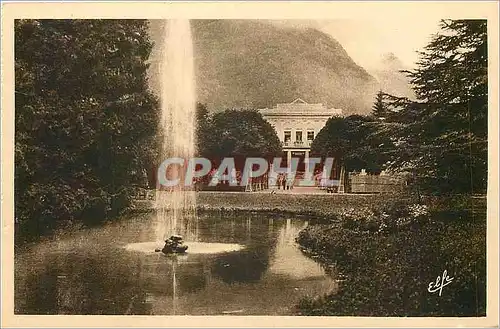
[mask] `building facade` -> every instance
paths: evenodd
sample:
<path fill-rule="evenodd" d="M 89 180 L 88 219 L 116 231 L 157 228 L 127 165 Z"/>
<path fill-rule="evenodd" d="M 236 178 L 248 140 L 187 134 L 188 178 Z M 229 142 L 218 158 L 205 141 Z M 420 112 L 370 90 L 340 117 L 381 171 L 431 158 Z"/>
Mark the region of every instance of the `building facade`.
<path fill-rule="evenodd" d="M 286 163 L 289 164 L 292 157 L 301 159 L 299 161 L 298 171 L 302 171 L 307 170 L 307 165 L 309 157 L 311 143 L 316 137 L 319 132 L 325 125 L 328 119 L 334 116 L 342 116 L 342 109 L 328 108 L 324 105 L 320 103 L 314 104 L 310 104 L 299 98 L 292 102 L 279 104 L 273 108 L 260 109 L 259 111 L 262 115 L 274 128 L 282 144 L 283 150 L 283 158 L 286 158 Z"/>

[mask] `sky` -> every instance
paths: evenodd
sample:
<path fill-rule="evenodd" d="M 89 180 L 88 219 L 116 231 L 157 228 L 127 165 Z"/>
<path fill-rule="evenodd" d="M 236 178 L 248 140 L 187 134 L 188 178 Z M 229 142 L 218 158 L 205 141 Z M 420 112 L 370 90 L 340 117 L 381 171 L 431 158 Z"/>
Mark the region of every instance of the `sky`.
<path fill-rule="evenodd" d="M 326 20 L 318 20 L 314 21 L 304 20 L 279 21 L 278 24 L 300 27 L 315 27 L 330 35 L 339 41 L 354 61 L 367 69 L 377 68 L 383 55 L 389 53 L 393 53 L 400 59 L 404 66 L 411 68 L 415 68 L 415 63 L 418 59 L 417 51 L 422 50 L 428 43 L 431 39 L 431 36 L 439 31 L 439 20 L 434 17 L 394 18 L 381 20 L 374 19 L 370 20 L 356 20 L 348 19 Z"/>

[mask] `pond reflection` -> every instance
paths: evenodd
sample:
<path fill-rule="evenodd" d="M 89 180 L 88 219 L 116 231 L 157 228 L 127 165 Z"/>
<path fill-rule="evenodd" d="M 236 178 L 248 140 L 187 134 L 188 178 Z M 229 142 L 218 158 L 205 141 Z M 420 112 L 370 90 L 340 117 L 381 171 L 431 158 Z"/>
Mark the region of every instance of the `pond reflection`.
<path fill-rule="evenodd" d="M 142 243 L 150 241 L 151 219 L 147 217 L 123 219 L 118 223 L 83 231 L 62 239 L 40 243 L 15 255 L 15 309 L 17 314 L 119 314 L 204 315 L 230 314 L 247 315 L 287 315 L 301 297 L 321 295 L 335 289 L 335 284 L 317 263 L 303 255 L 294 243 L 297 233 L 308 223 L 297 219 L 267 218 L 263 216 L 249 215 L 230 216 L 218 213 L 204 213 L 199 216 L 199 242 L 204 243 L 222 243 L 243 245 L 243 249 L 230 252 L 168 256 L 158 253 L 144 253 L 124 248 L 131 243 Z"/>

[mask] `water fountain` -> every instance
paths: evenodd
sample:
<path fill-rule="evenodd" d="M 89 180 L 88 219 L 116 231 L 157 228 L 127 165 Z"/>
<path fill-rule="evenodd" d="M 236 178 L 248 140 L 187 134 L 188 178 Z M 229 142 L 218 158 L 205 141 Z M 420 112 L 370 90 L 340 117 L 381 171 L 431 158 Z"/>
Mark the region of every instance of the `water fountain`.
<path fill-rule="evenodd" d="M 158 74 L 160 87 L 159 92 L 161 111 L 160 122 L 161 154 L 162 160 L 169 158 L 182 158 L 186 161 L 195 156 L 196 101 L 193 48 L 190 20 L 175 20 L 167 20 L 163 25 L 161 40 L 162 46 Z M 196 213 L 196 193 L 193 188 L 182 184 L 186 165 L 182 168 L 170 165 L 167 171 L 167 175 L 170 179 L 181 178 L 181 183 L 175 186 L 166 188 L 158 185 L 156 190 L 155 205 L 156 213 L 154 242 L 145 242 L 129 244 L 125 247 L 130 250 L 146 252 L 161 251 L 164 241 L 173 236 L 181 236 L 186 242 L 189 253 L 215 253 L 240 250 L 242 246 L 235 244 L 211 243 L 204 243 L 198 242 L 198 217 Z"/>
<path fill-rule="evenodd" d="M 163 49 L 159 68 L 161 113 L 160 130 L 162 141 L 161 155 L 163 159 L 178 157 L 187 160 L 195 155 L 195 109 L 196 105 L 193 50 L 190 21 L 186 20 L 169 20 L 164 26 L 164 36 Z M 196 218 L 196 197 L 194 191 L 186 188 L 184 184 L 179 184 L 168 191 L 158 188 L 156 193 L 155 206 L 157 212 L 156 227 L 156 240 L 163 241 L 174 234 L 179 234 L 189 241 L 197 241 Z M 181 173 L 178 167 L 170 167 L 170 174 L 179 178 Z"/>

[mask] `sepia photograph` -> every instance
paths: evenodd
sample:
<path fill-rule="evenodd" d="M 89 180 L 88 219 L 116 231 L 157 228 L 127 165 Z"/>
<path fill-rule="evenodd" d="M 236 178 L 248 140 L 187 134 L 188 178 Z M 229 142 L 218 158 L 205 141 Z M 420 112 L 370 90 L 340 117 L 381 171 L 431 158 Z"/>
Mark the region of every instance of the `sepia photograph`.
<path fill-rule="evenodd" d="M 257 14 L 214 17 L 217 6 L 205 4 L 212 14 L 162 11 L 158 3 L 154 14 L 132 11 L 131 15 L 119 14 L 118 4 L 107 4 L 108 15 L 80 17 L 74 8 L 76 15 L 12 14 L 2 24 L 2 40 L 11 54 L 2 46 L 2 271 L 3 280 L 2 303 L 13 318 L 27 316 L 122 316 L 121 327 L 136 316 L 201 317 L 223 316 L 230 319 L 260 316 L 274 318 L 297 318 L 303 326 L 314 326 L 315 318 L 455 318 L 459 321 L 489 319 L 485 323 L 498 326 L 498 257 L 498 216 L 498 4 L 484 2 L 478 8 L 497 8 L 489 15 L 449 14 L 443 10 L 427 15 L 424 4 L 420 15 L 392 15 L 380 8 L 369 15 L 319 16 L 259 15 L 258 4 L 249 5 Z M 90 325 L 53 319 L 57 326 Z M 197 326 L 217 326 L 217 322 L 200 322 Z M 12 66 L 6 74 L 3 67 L 12 59 Z M 322 326 L 337 326 L 336 322 L 322 322 Z"/>

